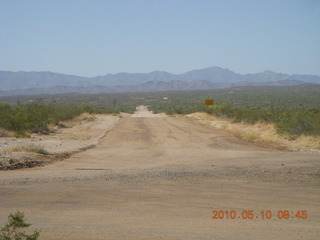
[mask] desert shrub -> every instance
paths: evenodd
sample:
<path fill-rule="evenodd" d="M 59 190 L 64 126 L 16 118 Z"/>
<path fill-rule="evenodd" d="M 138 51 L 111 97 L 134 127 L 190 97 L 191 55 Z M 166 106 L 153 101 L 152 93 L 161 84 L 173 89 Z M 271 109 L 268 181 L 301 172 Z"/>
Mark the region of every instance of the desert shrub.
<path fill-rule="evenodd" d="M 232 119 L 235 122 L 241 122 L 249 124 L 253 124 L 257 122 L 261 122 L 274 123 L 279 134 L 300 135 L 320 135 L 320 114 L 318 110 L 306 110 L 302 109 L 290 110 L 259 109 L 253 109 L 245 108 L 241 109 L 237 108 L 233 108 L 226 106 L 219 106 L 210 110 L 211 114 Z"/>
<path fill-rule="evenodd" d="M 29 130 L 33 132 L 43 132 L 47 130 L 47 125 L 53 121 L 53 114 L 55 110 L 53 106 L 49 105 L 46 105 L 42 103 L 35 103 L 28 105 L 24 106 L 27 112 L 26 117 L 26 130 Z"/>
<path fill-rule="evenodd" d="M 225 104 L 221 104 L 208 107 L 206 106 L 198 106 L 184 107 L 180 105 L 153 106 L 152 109 L 154 113 L 164 112 L 169 115 L 180 114 L 190 114 L 188 113 L 203 111 L 221 118 L 231 119 L 234 122 L 241 122 L 247 124 L 254 124 L 258 122 L 274 123 L 279 134 L 300 135 L 320 135 L 320 111 L 317 109 L 275 109 L 272 107 L 268 109 L 254 108 L 245 107 L 241 108 L 235 108 Z"/>
<path fill-rule="evenodd" d="M 263 109 L 241 108 L 233 108 L 228 105 L 222 104 L 223 105 L 218 105 L 212 106 L 209 108 L 205 109 L 205 111 L 213 115 L 224 118 L 228 118 L 233 120 L 233 122 L 241 122 L 249 124 L 253 124 L 257 122 L 275 122 L 278 117 L 278 112 L 273 109 Z"/>
<path fill-rule="evenodd" d="M 300 111 L 286 111 L 282 112 L 279 116 L 279 119 L 275 122 L 277 131 L 282 134 L 300 135 L 304 134 L 305 135 L 320 135 L 320 114 L 314 111 L 298 110 Z"/>
<path fill-rule="evenodd" d="M 253 124 L 259 122 L 274 123 L 279 134 L 300 135 L 320 135 L 320 111 L 316 109 L 306 109 L 276 110 L 272 108 L 268 109 L 261 109 L 239 108 L 233 108 L 227 105 L 217 105 L 206 109 L 205 111 L 209 113 L 219 117 L 228 118 L 235 122 L 241 122 L 249 124 Z"/>
<path fill-rule="evenodd" d="M 32 225 L 28 223 L 27 223 L 23 212 L 21 212 L 17 211 L 17 212 L 8 216 L 8 221 L 5 226 L 0 229 L 0 240 L 37 240 L 40 234 L 40 231 L 36 230 L 31 234 L 29 235 L 25 233 L 24 229 Z"/>
<path fill-rule="evenodd" d="M 0 102 L 0 128 L 7 129 L 9 129 L 9 122 L 10 124 L 12 110 L 9 104 L 2 102 Z"/>
<path fill-rule="evenodd" d="M 9 130 L 17 132 L 19 135 L 23 135 L 24 132 L 28 130 L 32 132 L 41 132 L 46 130 L 48 125 L 52 120 L 51 115 L 54 110 L 52 106 L 47 105 L 39 103 L 35 103 L 28 105 L 24 105 L 19 103 L 14 107 L 7 108 L 0 107 L 0 127 Z"/>
<path fill-rule="evenodd" d="M 217 105 L 211 106 L 208 108 L 204 108 L 204 112 L 205 111 L 210 114 L 212 114 L 219 117 L 226 118 L 233 118 L 234 116 L 234 111 L 230 106 L 225 104 L 220 104 L 222 105 Z"/>
<path fill-rule="evenodd" d="M 45 104 L 41 102 L 37 102 L 29 104 L 23 104 L 19 103 L 15 106 L 11 106 L 5 103 L 0 102 L 0 128 L 16 132 L 16 136 L 26 136 L 26 132 L 39 133 L 44 133 L 48 131 L 48 125 L 52 123 L 53 124 L 57 124 L 61 121 L 70 120 L 76 117 L 85 112 L 90 113 L 98 113 L 102 114 L 119 113 L 120 111 L 133 113 L 133 109 L 124 107 L 116 109 L 110 106 L 94 106 L 84 103 L 78 105 L 74 105 L 58 106 L 51 104 Z"/>
<path fill-rule="evenodd" d="M 3 111 L 7 111 L 11 109 L 11 107 L 8 103 L 4 102 L 0 102 L 0 111 L 2 112 Z"/>

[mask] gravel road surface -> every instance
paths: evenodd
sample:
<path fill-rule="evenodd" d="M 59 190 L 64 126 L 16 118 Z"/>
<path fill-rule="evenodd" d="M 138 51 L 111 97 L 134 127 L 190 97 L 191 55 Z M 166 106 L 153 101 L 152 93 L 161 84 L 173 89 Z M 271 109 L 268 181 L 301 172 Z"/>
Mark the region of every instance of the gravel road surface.
<path fill-rule="evenodd" d="M 194 120 L 153 114 L 141 105 L 135 114 L 126 116 L 109 132 L 97 146 L 86 151 L 74 154 L 70 158 L 41 167 L 0 172 L 0 226 L 4 224 L 9 213 L 19 210 L 24 211 L 33 228 L 41 229 L 40 239 L 55 240 L 146 239 L 154 240 L 163 239 L 253 240 L 260 239 L 320 239 L 320 154 L 313 152 L 286 152 L 245 143 L 220 131 L 201 125 Z M 273 215 L 269 219 L 262 217 L 267 211 Z M 212 211 L 220 211 L 218 216 Z"/>

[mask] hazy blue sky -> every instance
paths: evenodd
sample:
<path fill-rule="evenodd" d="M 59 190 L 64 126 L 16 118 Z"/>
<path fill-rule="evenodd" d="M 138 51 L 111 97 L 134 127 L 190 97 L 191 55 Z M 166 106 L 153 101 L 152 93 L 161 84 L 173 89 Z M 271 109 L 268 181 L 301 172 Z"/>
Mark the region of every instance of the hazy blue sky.
<path fill-rule="evenodd" d="M 179 73 L 211 66 L 219 66 L 240 73 L 255 73 L 267 70 L 291 74 L 300 73 L 320 75 L 320 0 L 99 0 L 0 0 L 0 70 L 19 71 L 49 71 L 86 76 L 92 76 L 123 72 L 149 72 L 157 70 Z"/>

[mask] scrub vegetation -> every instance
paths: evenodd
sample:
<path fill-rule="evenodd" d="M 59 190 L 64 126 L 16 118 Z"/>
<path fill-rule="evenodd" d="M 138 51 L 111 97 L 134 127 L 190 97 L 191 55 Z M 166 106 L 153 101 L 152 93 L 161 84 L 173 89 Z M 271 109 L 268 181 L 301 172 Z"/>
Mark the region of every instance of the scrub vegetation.
<path fill-rule="evenodd" d="M 25 233 L 25 229 L 32 225 L 31 224 L 26 222 L 26 220 L 23 212 L 18 211 L 15 213 L 11 213 L 8 217 L 8 221 L 5 225 L 4 227 L 0 228 L 0 240 L 36 240 L 38 239 L 40 235 L 40 231 L 36 230 L 31 234 L 29 234 Z"/>
<path fill-rule="evenodd" d="M 271 123 L 275 125 L 276 129 L 279 134 L 300 135 L 307 135 L 316 136 L 320 135 L 320 85 L 311 86 L 307 85 L 305 86 L 283 87 L 254 87 L 217 90 L 210 92 L 205 91 L 192 93 L 178 93 L 174 96 L 167 95 L 171 101 L 167 103 L 163 100 L 161 104 L 150 103 L 150 109 L 157 113 L 164 112 L 170 115 L 177 114 L 188 114 L 196 112 L 205 112 L 214 116 L 240 123 L 253 124 L 260 122 L 265 123 Z M 205 106 L 202 99 L 215 99 L 215 106 Z"/>
<path fill-rule="evenodd" d="M 48 104 L 41 101 L 36 102 L 24 104 L 20 102 L 14 105 L 10 105 L 5 102 L 0 102 L 0 128 L 6 130 L 6 131 L 1 131 L 5 137 L 7 131 L 13 131 L 17 137 L 24 137 L 28 136 L 28 133 L 44 133 L 44 134 L 49 132 L 48 128 L 49 124 L 60 124 L 58 122 L 72 119 L 78 116 L 83 113 L 100 113 L 98 114 L 107 113 L 119 113 L 120 111 L 124 111 L 133 112 L 133 110 L 123 109 L 118 108 L 108 107 L 95 106 L 87 104 L 82 104 L 74 105 L 72 104 L 66 105 Z"/>
<path fill-rule="evenodd" d="M 274 124 L 279 134 L 300 135 L 307 135 L 316 136 L 320 135 L 320 85 L 307 84 L 297 86 L 285 87 L 281 86 L 277 87 L 272 86 L 256 87 L 240 87 L 225 89 L 195 91 L 171 92 L 118 93 L 87 95 L 67 95 L 4 97 L 0 98 L 0 126 L 3 135 L 14 132 L 19 136 L 23 136 L 29 132 L 47 132 L 49 124 L 57 124 L 61 121 L 71 119 L 85 112 L 90 113 L 105 113 L 116 114 L 122 112 L 133 113 L 137 105 L 146 105 L 155 113 L 163 112 L 169 115 L 182 114 L 188 114 L 196 112 L 206 112 L 211 115 L 237 122 L 248 124 L 254 124 L 260 122 Z M 215 99 L 215 106 L 209 106 L 204 105 L 204 99 Z"/>

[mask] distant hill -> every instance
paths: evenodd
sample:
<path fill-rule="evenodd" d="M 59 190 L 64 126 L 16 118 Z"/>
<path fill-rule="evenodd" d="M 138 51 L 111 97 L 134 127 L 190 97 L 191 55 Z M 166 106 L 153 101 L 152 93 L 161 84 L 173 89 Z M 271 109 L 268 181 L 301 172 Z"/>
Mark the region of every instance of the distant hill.
<path fill-rule="evenodd" d="M 207 81 L 201 80 L 189 81 L 185 81 L 178 80 L 174 81 L 167 82 L 159 81 L 150 81 L 145 83 L 139 84 L 132 86 L 116 86 L 112 87 L 98 86 L 87 87 L 59 86 L 44 88 L 36 88 L 20 90 L 0 91 L 0 96 L 7 96 L 30 95 L 38 95 L 45 94 L 43 95 L 66 94 L 87 94 L 110 93 L 138 92 L 147 92 L 170 91 L 181 91 L 200 90 L 219 89 L 236 87 L 249 86 L 293 86 L 297 85 L 308 84 L 301 81 L 291 80 L 286 80 L 273 82 L 255 83 L 250 82 L 228 83 L 214 83 Z"/>
<path fill-rule="evenodd" d="M 225 88 L 239 86 L 260 86 L 264 85 L 273 86 L 289 86 L 307 83 L 320 84 L 320 76 L 310 75 L 291 75 L 266 71 L 255 74 L 247 74 L 243 75 L 218 67 L 212 67 L 203 69 L 190 71 L 182 74 L 175 74 L 157 71 L 149 73 L 126 73 L 110 74 L 90 78 L 49 72 L 18 72 L 0 71 L 0 96 L 17 95 L 48 94 L 73 93 L 86 93 L 129 92 L 161 91 L 176 90 L 174 91 L 193 90 L 212 89 Z"/>

